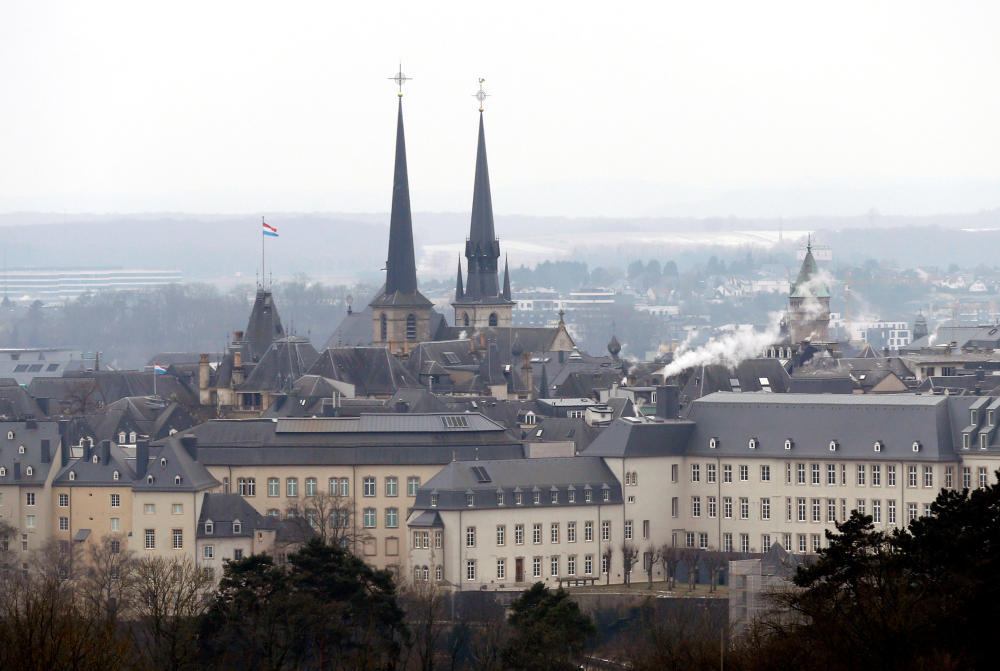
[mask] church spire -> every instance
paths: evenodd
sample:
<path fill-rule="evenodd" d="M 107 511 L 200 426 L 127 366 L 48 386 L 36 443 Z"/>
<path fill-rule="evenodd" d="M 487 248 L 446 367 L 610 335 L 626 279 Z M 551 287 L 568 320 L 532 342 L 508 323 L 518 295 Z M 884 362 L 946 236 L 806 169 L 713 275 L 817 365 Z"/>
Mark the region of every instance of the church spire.
<path fill-rule="evenodd" d="M 505 256 L 504 279 L 502 297 L 505 301 L 511 301 L 510 275 L 508 261 L 508 260 Z"/>
<path fill-rule="evenodd" d="M 461 263 L 461 259 L 459 256 L 457 271 L 456 291 L 455 295 L 455 299 L 458 300 L 463 299 L 464 294 Z"/>
<path fill-rule="evenodd" d="M 466 245 L 466 256 L 468 260 L 468 276 L 466 284 L 466 296 L 473 300 L 497 298 L 499 294 L 498 270 L 499 246 L 495 233 L 485 138 L 483 107 L 486 95 L 482 87 L 484 80 L 480 79 L 480 90 L 476 95 L 480 102 L 480 113 L 473 199 L 470 226 L 470 233 Z"/>
<path fill-rule="evenodd" d="M 395 159 L 388 253 L 386 264 L 386 279 L 385 294 L 390 296 L 396 293 L 405 294 L 413 294 L 417 292 L 417 287 L 411 214 L 408 181 L 402 109 L 402 100 L 400 95 L 398 110 Z"/>

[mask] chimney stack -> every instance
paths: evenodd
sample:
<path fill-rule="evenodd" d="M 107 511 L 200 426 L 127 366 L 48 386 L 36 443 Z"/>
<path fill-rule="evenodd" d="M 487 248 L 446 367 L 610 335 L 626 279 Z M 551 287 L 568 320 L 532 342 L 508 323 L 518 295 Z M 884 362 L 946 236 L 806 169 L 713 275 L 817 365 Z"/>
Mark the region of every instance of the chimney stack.
<path fill-rule="evenodd" d="M 199 394 L 199 400 L 202 405 L 209 405 L 211 400 L 209 388 L 210 382 L 210 358 L 208 353 L 202 353 L 199 357 L 198 382 Z"/>
<path fill-rule="evenodd" d="M 110 460 L 110 454 L 111 440 L 102 440 L 99 445 L 99 459 L 101 464 L 105 465 L 109 464 Z"/>
<path fill-rule="evenodd" d="M 194 434 L 189 433 L 184 435 L 179 439 L 182 445 L 191 457 L 193 459 L 197 461 L 198 457 L 197 438 Z"/>
<path fill-rule="evenodd" d="M 148 467 L 149 457 L 149 440 L 141 438 L 137 440 L 135 450 L 136 457 L 135 468 L 137 478 L 141 479 L 145 478 Z"/>
<path fill-rule="evenodd" d="M 41 439 L 40 444 L 40 459 L 42 463 L 51 463 L 50 439 Z"/>
<path fill-rule="evenodd" d="M 676 419 L 679 413 L 679 388 L 674 385 L 664 385 L 655 387 L 657 395 L 655 416 L 660 419 Z"/>

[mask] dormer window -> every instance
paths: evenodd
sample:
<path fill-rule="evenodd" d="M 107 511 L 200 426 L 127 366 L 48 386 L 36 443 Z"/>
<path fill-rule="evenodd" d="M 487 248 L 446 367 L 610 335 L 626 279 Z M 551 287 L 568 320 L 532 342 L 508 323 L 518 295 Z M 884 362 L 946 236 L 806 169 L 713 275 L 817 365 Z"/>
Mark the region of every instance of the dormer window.
<path fill-rule="evenodd" d="M 161 458 L 160 462 L 161 468 L 166 468 L 167 464 L 167 462 L 166 458 Z"/>
<path fill-rule="evenodd" d="M 29 477 L 33 475 L 33 467 L 29 465 L 29 466 L 26 467 L 26 476 L 30 476 Z"/>
<path fill-rule="evenodd" d="M 121 444 L 125 444 L 126 442 L 126 435 L 124 431 L 118 433 L 118 443 Z"/>
<path fill-rule="evenodd" d="M 748 442 L 748 447 L 752 450 L 757 448 L 758 444 L 757 439 L 755 438 L 750 438 Z"/>
<path fill-rule="evenodd" d="M 242 525 L 240 520 L 233 520 L 233 534 L 236 535 L 240 534 L 242 530 Z"/>
<path fill-rule="evenodd" d="M 498 490 L 496 494 L 497 496 L 497 505 L 499 506 L 503 506 L 504 504 L 504 494 L 502 490 Z"/>
<path fill-rule="evenodd" d="M 791 450 L 793 446 L 793 441 L 789 440 L 791 439 L 786 439 L 784 443 L 784 449 L 787 450 Z"/>
<path fill-rule="evenodd" d="M 154 480 L 154 476 L 150 474 L 149 476 L 148 474 L 146 480 L 149 485 L 153 484 Z"/>
<path fill-rule="evenodd" d="M 914 441 L 912 445 L 912 451 L 915 452 L 919 452 L 921 447 L 921 445 L 919 441 Z"/>
<path fill-rule="evenodd" d="M 68 479 L 71 481 L 75 481 L 76 477 L 76 475 L 74 471 L 70 471 L 68 475 Z"/>
<path fill-rule="evenodd" d="M 466 506 L 469 507 L 474 507 L 474 494 L 471 492 L 467 492 L 466 495 Z"/>
<path fill-rule="evenodd" d="M 969 432 L 963 432 L 962 437 L 962 448 L 966 450 L 970 449 L 971 440 L 971 436 Z M 915 447 L 913 451 L 918 451 Z M 916 443 L 913 444 L 916 446 Z"/>
<path fill-rule="evenodd" d="M 432 493 L 430 496 L 430 506 L 432 507 L 436 507 L 438 506 L 439 496 L 437 493 Z"/>
<path fill-rule="evenodd" d="M 6 475 L 6 468 L 4 467 L 0 467 L 0 477 L 5 477 Z"/>
<path fill-rule="evenodd" d="M 978 425 L 978 409 L 970 409 L 970 424 L 974 425 Z"/>
<path fill-rule="evenodd" d="M 716 449 L 718 446 L 718 439 L 714 437 L 711 437 L 709 441 L 709 448 L 712 449 Z"/>
<path fill-rule="evenodd" d="M 8 440 L 12 440 L 15 438 L 15 434 L 13 430 L 7 432 L 7 438 Z"/>
<path fill-rule="evenodd" d="M 829 451 L 834 452 L 838 449 L 838 444 L 836 440 L 831 440 L 829 444 Z"/>
<path fill-rule="evenodd" d="M 174 479 L 174 484 L 176 485 L 180 485 L 182 481 L 182 477 L 180 475 L 176 475 Z"/>
<path fill-rule="evenodd" d="M 874 445 L 873 446 L 874 452 L 878 453 L 881 452 L 882 447 L 882 443 L 879 441 L 875 441 Z"/>
<path fill-rule="evenodd" d="M 116 471 L 113 471 L 113 480 L 118 481 L 120 478 L 120 473 L 118 470 L 114 470 Z"/>
<path fill-rule="evenodd" d="M 18 453 L 21 454 L 25 454 L 26 450 L 25 446 L 24 445 L 20 445 L 18 449 Z"/>
<path fill-rule="evenodd" d="M 986 450 L 988 446 L 988 434 L 984 433 L 979 433 L 980 445 L 980 450 Z"/>
<path fill-rule="evenodd" d="M 97 463 L 99 462 L 99 458 L 97 454 L 94 454 L 92 457 L 92 463 Z"/>
<path fill-rule="evenodd" d="M 995 419 L 995 410 L 989 409 L 987 412 L 987 426 L 993 426 L 996 424 Z"/>
<path fill-rule="evenodd" d="M 212 520 L 206 520 L 204 524 L 205 535 L 214 535 L 214 524 Z"/>
<path fill-rule="evenodd" d="M 135 431 L 133 431 L 129 433 L 129 442 L 133 444 L 136 442 L 137 436 Z"/>

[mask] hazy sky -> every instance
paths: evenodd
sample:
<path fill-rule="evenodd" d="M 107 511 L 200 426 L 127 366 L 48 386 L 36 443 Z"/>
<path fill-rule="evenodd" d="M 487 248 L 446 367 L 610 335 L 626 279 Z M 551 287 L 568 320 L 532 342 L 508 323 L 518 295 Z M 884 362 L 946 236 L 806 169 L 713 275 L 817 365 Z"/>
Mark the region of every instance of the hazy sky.
<path fill-rule="evenodd" d="M 167 210 L 195 212 L 380 211 L 389 209 L 396 96 L 390 77 L 399 59 L 412 77 L 404 97 L 412 205 L 418 211 L 464 211 L 470 207 L 476 132 L 476 78 L 487 78 L 487 136 L 497 213 L 633 215 L 715 214 L 780 215 L 865 211 L 920 213 L 1000 207 L 1000 2 L 656 2 L 640 3 L 460 2 L 59 2 L 4 0 L 0 5 L 0 210 L 123 212 Z"/>

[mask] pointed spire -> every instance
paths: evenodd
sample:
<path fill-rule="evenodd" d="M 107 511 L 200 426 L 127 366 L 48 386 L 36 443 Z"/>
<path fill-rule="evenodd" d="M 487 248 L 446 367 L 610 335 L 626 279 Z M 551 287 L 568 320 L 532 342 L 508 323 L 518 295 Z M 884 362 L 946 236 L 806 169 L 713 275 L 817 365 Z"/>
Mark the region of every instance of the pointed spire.
<path fill-rule="evenodd" d="M 469 238 L 466 243 L 466 256 L 468 260 L 468 277 L 465 289 L 467 297 L 475 301 L 498 297 L 500 290 L 497 269 L 500 250 L 495 233 L 486 149 L 483 113 L 480 113 L 477 154 Z"/>
<path fill-rule="evenodd" d="M 511 299 L 510 277 L 508 261 L 507 257 L 505 255 L 504 277 L 502 297 L 505 300 L 510 301 Z"/>
<path fill-rule="evenodd" d="M 464 295 L 461 262 L 461 257 L 459 257 L 458 264 L 457 274 L 456 289 L 455 297 L 456 301 L 462 299 Z"/>
<path fill-rule="evenodd" d="M 385 295 L 392 295 L 397 292 L 404 294 L 415 294 L 417 290 L 412 223 L 408 183 L 402 107 L 402 101 L 400 96 L 398 110 L 395 161 L 388 255 L 386 263 L 386 282 Z"/>
<path fill-rule="evenodd" d="M 548 398 L 549 384 L 548 379 L 547 368 L 543 363 L 538 393 L 538 398 Z"/>

